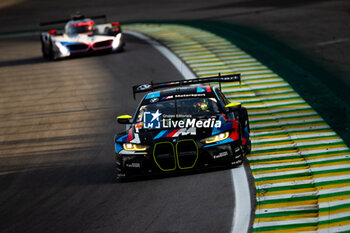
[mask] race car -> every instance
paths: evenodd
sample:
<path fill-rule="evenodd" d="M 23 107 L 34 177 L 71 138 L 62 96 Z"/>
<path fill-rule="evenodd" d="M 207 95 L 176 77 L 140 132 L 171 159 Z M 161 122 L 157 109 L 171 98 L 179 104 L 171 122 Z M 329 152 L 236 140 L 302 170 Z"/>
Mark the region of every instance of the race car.
<path fill-rule="evenodd" d="M 244 156 L 250 152 L 251 148 L 249 121 L 246 108 L 239 103 L 230 103 L 221 91 L 221 82 L 240 82 L 240 74 L 229 75 L 174 81 L 163 83 L 152 83 L 133 86 L 134 98 L 136 93 L 148 92 L 141 101 L 133 117 L 129 115 L 124 115 L 117 117 L 118 123 L 127 125 L 125 131 L 116 135 L 114 139 L 117 176 L 118 181 L 124 180 L 129 177 L 154 173 L 169 173 L 207 167 L 233 167 L 242 164 Z M 201 86 L 192 86 L 196 84 L 207 83 L 219 82 L 220 87 L 214 87 L 209 85 Z M 168 88 L 164 90 L 154 91 L 160 88 Z"/>
<path fill-rule="evenodd" d="M 125 44 L 122 31 L 119 22 L 106 23 L 106 16 L 95 16 L 88 18 L 78 13 L 69 20 L 62 20 L 43 23 L 39 24 L 42 26 L 66 23 L 63 31 L 59 31 L 55 29 L 52 29 L 41 33 L 40 39 L 41 37 L 42 53 L 44 58 L 56 60 L 62 58 L 68 57 L 77 54 L 83 54 L 100 51 L 121 51 Z M 99 19 L 104 17 L 105 23 L 97 25 L 93 19 Z"/>

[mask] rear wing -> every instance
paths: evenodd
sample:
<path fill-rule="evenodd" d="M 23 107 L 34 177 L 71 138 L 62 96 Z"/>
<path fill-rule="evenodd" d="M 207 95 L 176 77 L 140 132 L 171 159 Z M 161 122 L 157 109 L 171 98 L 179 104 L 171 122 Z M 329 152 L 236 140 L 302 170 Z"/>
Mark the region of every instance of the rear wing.
<path fill-rule="evenodd" d="M 71 18 L 67 19 L 52 21 L 46 22 L 42 22 L 38 25 L 41 26 L 45 26 L 50 25 L 61 24 L 66 23 L 71 20 L 79 20 L 87 18 L 94 19 L 104 19 L 104 22 L 107 23 L 107 16 L 105 15 L 101 15 L 85 17 L 84 15 L 76 14 L 77 15 L 73 15 Z"/>
<path fill-rule="evenodd" d="M 220 72 L 218 76 L 216 76 L 199 78 L 195 79 L 181 80 L 166 82 L 159 83 L 155 83 L 151 82 L 152 83 L 146 84 L 136 85 L 132 87 L 133 91 L 133 96 L 135 100 L 135 97 L 136 93 L 148 92 L 157 89 L 163 88 L 167 88 L 179 86 L 194 85 L 192 84 L 208 83 L 217 82 L 219 83 L 220 91 L 221 89 L 221 83 L 224 82 L 240 82 L 241 85 L 241 73 L 238 74 L 220 75 Z"/>

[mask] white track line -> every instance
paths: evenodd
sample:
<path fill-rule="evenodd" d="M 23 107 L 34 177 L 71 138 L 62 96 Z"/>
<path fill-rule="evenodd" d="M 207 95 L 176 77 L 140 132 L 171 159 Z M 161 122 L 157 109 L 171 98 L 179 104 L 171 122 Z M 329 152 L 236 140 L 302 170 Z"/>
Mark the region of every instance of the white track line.
<path fill-rule="evenodd" d="M 233 217 L 233 221 L 232 226 L 231 233 L 241 233 L 248 232 L 250 222 L 251 212 L 251 204 L 250 199 L 251 201 L 249 186 L 246 172 L 243 165 L 239 167 L 231 170 L 231 175 L 232 181 L 235 197 L 236 202 Z"/>
<path fill-rule="evenodd" d="M 184 77 L 186 79 L 194 79 L 198 77 L 188 68 L 188 67 L 184 62 L 171 51 L 167 48 L 158 42 L 147 36 L 143 34 L 137 32 L 125 30 L 123 32 L 130 35 L 134 36 L 147 42 L 150 44 L 157 50 L 167 58 L 174 66 Z"/>
<path fill-rule="evenodd" d="M 248 232 L 250 222 L 251 210 L 251 199 L 250 194 L 249 185 L 246 172 L 243 165 L 239 167 L 231 170 L 231 176 L 234 194 L 235 200 L 236 200 L 231 230 L 231 233 L 241 233 Z M 197 78 L 195 74 L 185 65 L 183 61 L 170 50 L 158 42 L 147 36 L 143 34 L 136 32 L 132 31 L 124 30 L 124 33 L 134 36 L 147 42 L 151 45 L 166 57 L 175 67 L 183 76 L 186 79 L 192 79 Z"/>

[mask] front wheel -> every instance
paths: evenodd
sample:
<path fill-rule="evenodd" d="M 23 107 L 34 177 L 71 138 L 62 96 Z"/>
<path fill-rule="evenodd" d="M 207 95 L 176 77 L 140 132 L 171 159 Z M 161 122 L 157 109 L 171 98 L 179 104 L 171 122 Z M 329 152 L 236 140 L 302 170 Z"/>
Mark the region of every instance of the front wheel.
<path fill-rule="evenodd" d="M 43 58 L 48 59 L 57 60 L 58 58 L 57 54 L 54 53 L 53 48 L 52 42 L 50 40 L 49 46 L 45 46 L 45 45 L 42 41 L 42 50 Z"/>
<path fill-rule="evenodd" d="M 51 58 L 51 54 L 50 49 L 49 51 L 42 40 L 41 44 L 42 50 L 42 55 L 44 59 L 49 59 Z"/>
<path fill-rule="evenodd" d="M 111 52 L 114 52 L 119 53 L 124 51 L 124 48 L 125 44 L 123 41 L 122 43 L 119 47 L 114 50 L 111 50 Z"/>
<path fill-rule="evenodd" d="M 128 177 L 127 176 L 124 172 L 123 174 L 123 171 L 118 168 L 116 168 L 116 178 L 115 178 L 117 183 L 123 182 L 123 181 L 127 180 Z"/>
<path fill-rule="evenodd" d="M 241 145 L 234 147 L 234 152 L 233 157 L 235 158 L 233 158 L 229 161 L 229 165 L 228 163 L 229 168 L 234 168 L 239 166 L 243 164 L 244 150 L 243 146 Z"/>

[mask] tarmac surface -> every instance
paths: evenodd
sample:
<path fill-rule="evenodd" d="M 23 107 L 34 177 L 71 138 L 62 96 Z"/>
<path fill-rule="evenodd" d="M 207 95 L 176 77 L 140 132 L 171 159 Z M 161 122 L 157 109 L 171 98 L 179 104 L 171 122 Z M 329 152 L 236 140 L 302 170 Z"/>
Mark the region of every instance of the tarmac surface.
<path fill-rule="evenodd" d="M 255 0 L 237 0 L 233 1 L 223 0 L 214 1 L 204 0 L 191 0 L 163 1 L 159 0 L 147 1 L 134 0 L 128 1 L 115 1 L 107 0 L 99 1 L 63 0 L 58 2 L 39 0 L 35 1 L 23 0 L 5 0 L 0 7 L 0 19 L 3 23 L 0 27 L 0 33 L 6 32 L 38 29 L 39 22 L 65 18 L 76 11 L 80 11 L 86 15 L 107 14 L 111 20 L 119 20 L 123 22 L 149 20 L 207 19 L 223 21 L 245 25 L 262 31 L 277 39 L 281 40 L 316 60 L 320 64 L 328 68 L 338 75 L 340 81 L 346 84 L 347 89 L 350 85 L 350 40 L 350 2 L 345 0 L 335 0 L 331 1 L 321 0 L 311 0 L 307 1 L 299 0 L 269 0 L 265 1 Z"/>
<path fill-rule="evenodd" d="M 123 128 L 116 125 L 115 116 L 133 113 L 138 101 L 132 100 L 131 86 L 151 80 L 156 81 L 174 80 L 183 78 L 170 63 L 150 46 L 132 37 L 128 37 L 126 50 L 122 53 L 83 57 L 56 62 L 47 61 L 41 58 L 39 36 L 12 37 L 13 33 L 37 31 L 39 22 L 65 18 L 78 10 L 87 15 L 107 14 L 110 19 L 124 22 L 148 20 L 201 19 L 221 20 L 250 26 L 259 29 L 301 51 L 334 72 L 346 90 L 350 84 L 350 36 L 349 13 L 350 5 L 349 1 L 256 1 L 188 1 L 120 1 L 102 0 L 97 3 L 78 0 L 68 1 L 7 1 L 0 5 L 0 34 L 9 36 L 0 38 L 0 129 L 0 200 L 1 232 L 198 232 L 228 232 L 231 226 L 234 203 L 230 174 L 228 170 L 119 184 L 114 183 L 113 135 Z"/>
<path fill-rule="evenodd" d="M 133 100 L 130 86 L 153 79 L 155 82 L 183 78 L 169 62 L 150 46 L 134 38 L 127 37 L 128 47 L 124 53 L 77 58 L 56 62 L 44 61 L 40 56 L 40 47 L 35 38 L 26 37 L 19 47 L 16 42 L 0 41 L 5 54 L 13 54 L 6 56 L 2 55 L 0 63 L 1 76 L 1 105 L 0 118 L 1 136 L 0 168 L 1 232 L 210 232 L 229 231 L 231 225 L 234 199 L 229 170 L 160 179 L 141 180 L 127 183 L 115 183 L 113 136 L 117 131 L 124 130 L 121 126 L 116 127 L 115 116 L 127 113 L 132 114 L 138 102 Z"/>

